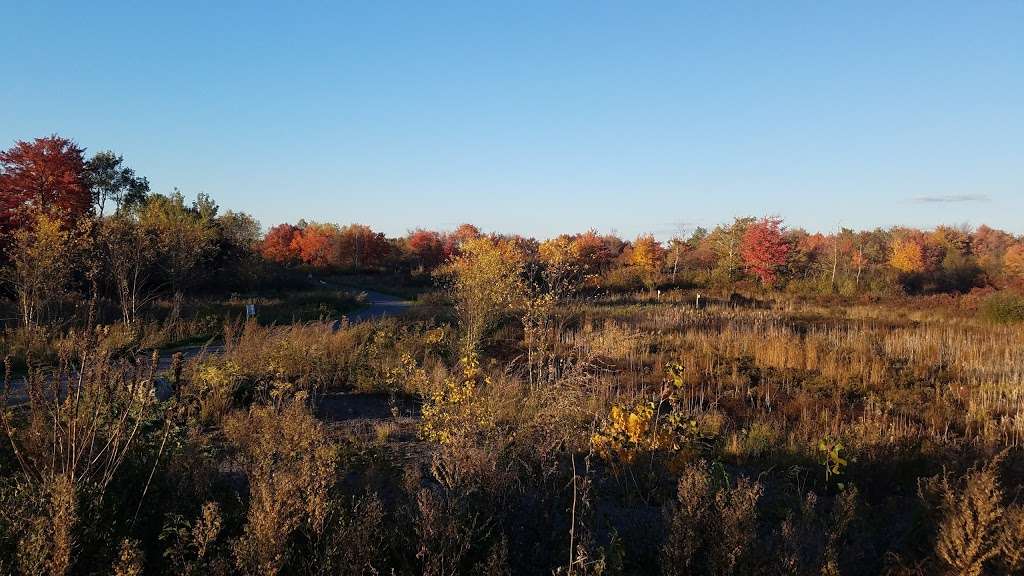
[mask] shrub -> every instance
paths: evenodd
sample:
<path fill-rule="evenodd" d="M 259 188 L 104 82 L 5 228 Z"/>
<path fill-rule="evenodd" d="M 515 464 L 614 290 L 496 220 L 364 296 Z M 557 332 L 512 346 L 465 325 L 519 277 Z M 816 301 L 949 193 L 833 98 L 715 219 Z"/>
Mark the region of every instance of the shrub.
<path fill-rule="evenodd" d="M 118 559 L 114 567 L 114 576 L 140 576 L 143 574 L 144 562 L 144 557 L 139 548 L 139 542 L 134 540 L 125 539 L 121 542 L 120 553 Z"/>
<path fill-rule="evenodd" d="M 373 493 L 344 499 L 337 497 L 331 504 L 331 513 L 328 518 L 327 529 L 329 533 L 322 552 L 307 558 L 308 573 L 360 576 L 371 574 L 384 574 L 388 559 L 386 553 L 396 532 L 387 530 L 384 505 L 380 498 Z"/>
<path fill-rule="evenodd" d="M 241 384 L 241 369 L 235 362 L 217 357 L 210 357 L 196 366 L 185 392 L 191 399 L 197 403 L 200 421 L 206 425 L 220 424 L 221 419 L 233 408 L 235 396 Z"/>
<path fill-rule="evenodd" d="M 988 321 L 996 323 L 1011 323 L 1024 321 L 1024 295 L 1012 292 L 1000 292 L 992 295 L 985 299 L 981 305 L 980 310 L 982 317 Z"/>
<path fill-rule="evenodd" d="M 598 431 L 591 435 L 591 446 L 596 454 L 618 471 L 620 467 L 633 463 L 637 456 L 657 452 L 667 456 L 670 467 L 677 468 L 684 464 L 706 446 L 707 435 L 698 420 L 684 404 L 682 397 L 684 382 L 682 367 L 671 364 L 668 368 L 669 376 L 662 390 L 668 394 L 657 402 L 637 402 L 627 405 L 619 403 L 613 404 L 609 415 Z"/>
<path fill-rule="evenodd" d="M 654 417 L 654 405 L 650 403 L 638 403 L 631 407 L 625 407 L 617 404 L 612 406 L 608 419 L 601 429 L 593 435 L 591 441 L 593 449 L 601 458 L 610 463 L 623 463 L 628 464 L 634 461 L 637 455 L 655 450 L 663 444 L 665 440 Z"/>
<path fill-rule="evenodd" d="M 495 418 L 477 397 L 478 389 L 482 386 L 489 386 L 491 381 L 482 371 L 476 356 L 468 356 L 461 360 L 462 377 L 454 375 L 448 378 L 441 390 L 431 395 L 423 405 L 420 433 L 424 439 L 442 444 L 449 444 L 463 437 L 471 437 L 478 432 L 493 428 Z"/>
<path fill-rule="evenodd" d="M 788 512 L 778 531 L 778 550 L 772 554 L 779 563 L 778 573 L 785 574 L 836 576 L 840 575 L 840 552 L 851 547 L 844 541 L 847 537 L 851 522 L 854 520 L 859 494 L 856 489 L 850 488 L 841 492 L 834 500 L 831 513 L 826 515 L 822 513 L 823 504 L 813 491 L 806 494 L 797 512 Z"/>
<path fill-rule="evenodd" d="M 1003 492 L 996 473 L 997 466 L 1003 459 L 998 457 L 984 467 L 970 472 L 959 483 L 951 482 L 948 475 L 937 476 L 922 482 L 921 493 L 925 500 L 937 501 L 937 510 L 940 514 L 935 544 L 935 554 L 947 573 L 962 576 L 980 576 L 1000 567 L 1010 574 L 1021 567 L 1021 552 L 1024 541 L 1021 530 L 1024 511 L 1019 505 L 1005 506 Z"/>
<path fill-rule="evenodd" d="M 287 564 L 295 548 L 294 537 L 300 529 L 308 538 L 318 539 L 323 533 L 328 512 L 328 490 L 333 482 L 337 457 L 335 447 L 329 443 L 323 426 L 307 409 L 303 393 L 278 407 L 258 406 L 245 413 L 237 413 L 228 418 L 225 424 L 225 433 L 235 447 L 249 483 L 250 500 L 243 536 L 235 543 L 234 552 L 238 569 L 246 574 L 277 574 Z"/>
<path fill-rule="evenodd" d="M 168 542 L 168 547 L 164 553 L 174 573 L 184 576 L 211 575 L 225 575 L 230 572 L 230 568 L 224 557 L 220 542 L 223 521 L 219 504 L 213 502 L 205 502 L 198 517 L 194 522 L 189 522 L 179 515 L 172 516 L 164 527 L 160 535 L 161 540 Z"/>
<path fill-rule="evenodd" d="M 624 292 L 638 290 L 644 287 L 644 282 L 645 278 L 642 270 L 638 267 L 631 266 L 616 268 L 608 271 L 604 276 L 602 280 L 602 285 L 607 289 L 614 292 Z"/>
<path fill-rule="evenodd" d="M 662 551 L 662 571 L 666 576 L 683 575 L 696 573 L 719 574 L 749 573 L 755 545 L 757 541 L 757 505 L 763 492 L 762 484 L 741 478 L 734 487 L 729 484 L 720 485 L 711 477 L 705 463 L 699 462 L 686 467 L 677 485 L 677 500 L 668 512 L 669 535 Z"/>
<path fill-rule="evenodd" d="M 465 241 L 460 248 L 460 254 L 437 272 L 449 281 L 451 294 L 463 333 L 462 352 L 467 354 L 476 352 L 483 341 L 489 334 L 510 312 L 519 308 L 527 294 L 527 287 L 522 277 L 525 264 L 525 256 L 519 246 L 511 241 L 481 237 Z"/>
<path fill-rule="evenodd" d="M 17 531 L 6 530 L 17 540 L 17 561 L 23 573 L 90 573 L 116 554 L 121 533 L 144 497 L 148 483 L 142 473 L 151 473 L 164 431 L 153 423 L 166 416 L 154 399 L 152 388 L 153 366 L 130 367 L 126 363 L 114 364 L 98 343 L 95 330 L 63 339 L 59 363 L 52 371 L 32 368 L 22 382 L 25 400 L 20 406 L 11 406 L 9 394 L 10 373 L 5 374 L 4 393 L 0 395 L 0 423 L 17 464 L 0 471 L 15 491 L 0 510 L 0 524 L 9 523 L 18 527 Z M 66 383 L 74 383 L 74 394 L 64 393 Z"/>

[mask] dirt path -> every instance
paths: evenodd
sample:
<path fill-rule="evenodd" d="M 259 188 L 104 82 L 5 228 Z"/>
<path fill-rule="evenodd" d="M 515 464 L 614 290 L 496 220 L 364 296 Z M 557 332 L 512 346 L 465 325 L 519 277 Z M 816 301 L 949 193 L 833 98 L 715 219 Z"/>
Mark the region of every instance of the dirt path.
<path fill-rule="evenodd" d="M 364 307 L 355 311 L 348 316 L 349 321 L 355 323 L 371 319 L 389 316 L 395 316 L 400 315 L 405 312 L 412 303 L 397 297 L 373 291 L 360 291 L 367 297 L 367 305 Z"/>
<path fill-rule="evenodd" d="M 396 396 L 380 393 L 331 393 L 322 395 L 317 399 L 315 411 L 318 418 L 325 423 L 333 437 L 357 442 L 364 445 L 376 446 L 387 453 L 391 462 L 423 462 L 429 459 L 430 447 L 419 438 L 420 405 L 415 399 L 407 396 Z"/>
<path fill-rule="evenodd" d="M 349 321 L 355 323 L 375 318 L 401 315 L 413 302 L 395 296 L 370 290 L 366 290 L 335 284 L 322 280 L 317 280 L 318 285 L 339 290 L 348 290 L 360 294 L 365 294 L 367 305 L 347 315 Z"/>
<path fill-rule="evenodd" d="M 400 315 L 411 305 L 410 301 L 378 292 L 352 289 L 365 295 L 367 304 L 346 316 L 349 323 L 357 323 L 383 317 Z M 173 348 L 160 351 L 158 363 L 158 371 L 165 371 L 171 368 L 174 355 L 181 352 L 184 361 L 206 354 L 210 355 L 219 354 L 225 350 L 221 342 L 212 342 L 207 344 Z M 24 389 L 25 377 L 13 379 L 9 400 L 10 406 L 16 406 L 26 401 L 27 397 Z M 157 396 L 164 399 L 170 392 L 162 382 L 156 382 Z M 336 286 L 320 280 L 321 285 L 341 290 L 348 290 L 348 287 Z M 342 322 L 337 321 L 334 326 L 336 330 Z M 145 361 L 145 356 L 140 355 L 139 361 Z"/>
<path fill-rule="evenodd" d="M 365 321 L 388 316 L 398 316 L 405 312 L 412 303 L 397 297 L 379 292 L 353 289 L 354 292 L 365 294 L 366 298 L 366 305 L 345 316 L 349 323 L 359 323 Z M 162 351 L 159 362 L 159 370 L 165 370 L 169 368 L 174 354 L 182 353 L 184 361 L 201 355 L 204 351 L 208 354 L 218 354 L 224 351 L 223 343 L 215 342 L 204 345 L 196 345 L 170 349 Z M 340 290 L 349 290 L 343 286 L 336 286 L 320 280 L 321 285 Z M 335 324 L 335 330 L 342 323 L 338 320 Z"/>

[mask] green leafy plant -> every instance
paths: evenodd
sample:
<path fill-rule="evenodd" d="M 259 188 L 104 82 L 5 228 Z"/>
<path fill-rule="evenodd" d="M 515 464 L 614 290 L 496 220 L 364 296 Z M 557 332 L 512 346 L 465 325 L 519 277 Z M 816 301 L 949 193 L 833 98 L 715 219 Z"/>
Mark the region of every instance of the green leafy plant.
<path fill-rule="evenodd" d="M 844 446 L 841 441 L 827 435 L 819 440 L 817 447 L 819 458 L 819 462 L 824 466 L 826 477 L 826 483 L 830 480 L 832 476 L 837 476 L 842 474 L 849 461 L 843 457 Z"/>

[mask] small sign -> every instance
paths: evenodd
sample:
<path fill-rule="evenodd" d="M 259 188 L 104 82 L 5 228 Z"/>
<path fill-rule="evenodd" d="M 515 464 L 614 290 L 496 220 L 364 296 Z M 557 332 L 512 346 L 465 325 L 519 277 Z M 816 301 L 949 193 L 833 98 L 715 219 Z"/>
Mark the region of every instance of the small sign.
<path fill-rule="evenodd" d="M 256 309 L 255 304 L 250 303 L 246 305 L 246 319 L 252 318 L 256 316 Z"/>

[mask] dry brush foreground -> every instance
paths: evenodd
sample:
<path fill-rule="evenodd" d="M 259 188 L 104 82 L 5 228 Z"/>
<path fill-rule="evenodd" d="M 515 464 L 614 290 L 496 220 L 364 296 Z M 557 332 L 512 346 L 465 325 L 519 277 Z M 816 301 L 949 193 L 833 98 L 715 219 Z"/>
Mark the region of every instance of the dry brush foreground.
<path fill-rule="evenodd" d="M 85 331 L 67 337 L 55 368 L 29 371 L 25 403 L 8 402 L 4 414 L 0 572 L 24 574 L 297 574 L 637 574 L 1015 574 L 1024 569 L 1024 513 L 1020 499 L 1024 429 L 1024 327 L 946 318 L 879 320 L 879 309 L 826 309 L 792 304 L 760 307 L 711 304 L 701 308 L 670 298 L 623 303 L 611 298 L 532 304 L 513 310 L 492 294 L 489 321 L 473 329 L 476 341 L 467 341 L 458 308 L 424 304 L 406 317 L 331 329 L 320 324 L 264 327 L 251 323 L 227 331 L 224 353 L 177 361 L 162 374 L 150 358 L 114 357 L 103 347 L 104 331 Z M 175 392 L 164 402 L 150 392 L 159 378 Z"/>

